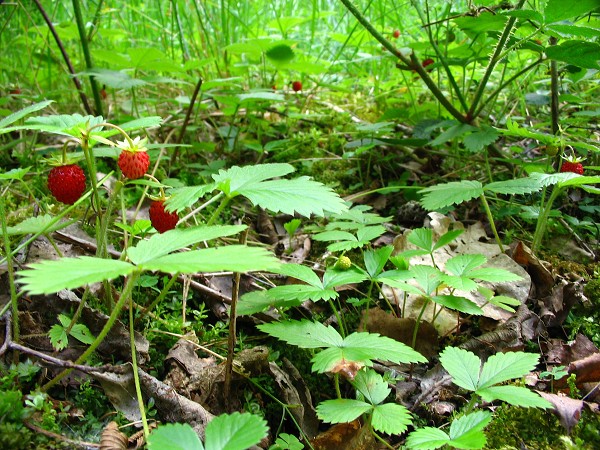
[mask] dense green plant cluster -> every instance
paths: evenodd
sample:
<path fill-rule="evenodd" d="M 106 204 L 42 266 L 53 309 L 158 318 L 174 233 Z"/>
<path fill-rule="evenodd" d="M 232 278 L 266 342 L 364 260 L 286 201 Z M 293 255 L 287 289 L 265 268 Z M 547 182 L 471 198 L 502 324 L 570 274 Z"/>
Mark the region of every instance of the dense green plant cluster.
<path fill-rule="evenodd" d="M 516 274 L 490 266 L 484 254 L 455 253 L 441 264 L 439 252 L 453 246 L 464 230 L 455 228 L 438 236 L 419 223 L 403 235 L 408 250 L 388 240 L 399 204 L 415 199 L 424 210 L 487 221 L 501 254 L 513 239 L 528 241 L 535 256 L 548 241 L 548 234 L 592 240 L 597 232 L 600 154 L 596 137 L 600 31 L 597 0 L 438 1 L 354 1 L 151 2 L 93 3 L 87 12 L 79 0 L 73 2 L 2 2 L 0 10 L 0 88 L 0 211 L 2 266 L 8 280 L 10 301 L 0 309 L 0 316 L 12 312 L 12 341 L 20 343 L 19 306 L 24 296 L 53 294 L 63 289 L 83 289 L 79 308 L 58 314 L 46 337 L 56 352 L 75 343 L 85 349 L 74 364 L 96 364 L 95 352 L 119 319 L 129 328 L 134 384 L 145 437 L 150 449 L 242 450 L 266 438 L 268 414 L 248 390 L 243 400 L 246 412 L 221 415 L 208 424 L 202 441 L 187 424 L 168 424 L 150 433 L 148 422 L 153 403 L 142 396 L 133 334 L 141 329 L 151 341 L 152 375 L 162 375 L 162 361 L 177 337 L 191 332 L 226 356 L 226 373 L 232 375 L 234 352 L 251 344 L 236 327 L 237 316 L 273 311 L 278 315 L 252 329 L 299 348 L 302 358 L 293 358 L 311 386 L 330 387 L 332 391 L 318 397 L 317 416 L 325 423 L 344 423 L 360 419 L 371 436 L 389 448 L 385 435 L 394 435 L 413 449 L 518 447 L 547 448 L 564 435 L 537 432 L 557 422 L 544 410 L 552 405 L 516 381 L 539 368 L 538 344 L 526 343 L 532 352 L 497 353 L 484 361 L 470 351 L 448 345 L 429 361 L 417 351 L 417 335 L 428 310 L 435 327 L 442 311 L 452 311 L 459 330 L 462 319 L 481 316 L 487 304 L 513 313 L 521 302 L 496 293 L 484 284 L 518 281 Z M 68 368 L 41 387 L 37 364 L 23 361 L 3 370 L 0 386 L 0 447 L 24 448 L 37 438 L 22 423 L 32 417 L 47 430 L 60 433 L 68 411 L 52 405 L 46 392 L 72 371 Z M 439 362 L 466 401 L 443 428 L 433 428 L 392 399 L 393 374 L 379 370 L 381 362 L 412 369 Z M 231 273 L 230 320 L 210 323 L 204 307 L 185 306 L 191 299 L 181 277 L 217 272 Z M 406 304 L 411 295 L 423 301 L 407 343 L 397 341 L 371 330 L 356 331 L 360 315 L 376 303 L 395 317 L 408 318 Z M 288 247 L 278 259 L 248 224 L 257 211 L 284 219 Z M 94 256 L 63 257 L 52 235 L 76 221 L 96 240 Z M 92 434 L 101 430 L 104 397 L 84 382 L 74 398 L 90 414 L 85 426 Z M 576 307 L 566 322 L 572 334 L 582 331 L 599 343 L 598 314 Z M 20 254 L 37 238 L 46 237 L 60 257 L 20 267 Z M 273 435 L 272 450 L 311 447 L 299 428 Z M 317 264 L 287 262 L 299 234 L 310 236 Z M 598 441 L 595 418 L 581 422 L 570 445 L 586 448 Z M 109 315 L 101 330 L 94 334 L 80 319 L 85 304 Z M 242 272 L 268 272 L 263 288 L 239 296 Z M 252 385 L 286 413 L 295 406 L 281 403 L 259 377 Z M 597 279 L 586 280 L 585 295 L 597 304 Z M 45 177 L 58 172 L 69 181 L 63 185 Z M 321 309 L 306 319 L 303 303 Z M 391 287 L 399 297 L 393 303 L 384 294 Z M 149 202 L 150 220 L 137 216 Z M 577 395 L 574 374 L 569 375 L 571 395 Z M 375 202 L 381 215 L 372 208 L 351 201 Z M 98 298 L 89 286 L 100 282 Z M 481 404 L 500 405 L 493 413 Z"/>

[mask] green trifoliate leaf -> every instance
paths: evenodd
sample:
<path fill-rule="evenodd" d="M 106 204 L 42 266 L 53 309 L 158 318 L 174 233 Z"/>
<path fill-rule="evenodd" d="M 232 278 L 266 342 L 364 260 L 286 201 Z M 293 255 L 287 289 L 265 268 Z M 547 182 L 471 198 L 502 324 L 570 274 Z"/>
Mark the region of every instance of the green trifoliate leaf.
<path fill-rule="evenodd" d="M 71 115 L 58 115 L 31 117 L 26 121 L 24 126 L 20 128 L 42 131 L 55 134 L 71 136 L 76 138 L 80 138 L 83 132 L 92 126 L 101 124 L 105 119 L 101 116 L 83 116 L 76 113 Z"/>
<path fill-rule="evenodd" d="M 435 450 L 447 444 L 451 438 L 443 431 L 439 429 L 431 427 L 423 427 L 425 428 L 420 428 L 410 433 L 405 442 L 406 447 L 410 449 L 421 450 Z"/>
<path fill-rule="evenodd" d="M 278 286 L 267 291 L 266 296 L 273 301 L 280 301 L 288 302 L 293 304 L 300 303 L 307 300 L 317 301 L 322 300 L 329 300 L 337 298 L 339 294 L 335 290 L 321 287 L 316 287 L 309 285 L 295 285 L 286 285 Z"/>
<path fill-rule="evenodd" d="M 23 290 L 33 295 L 54 293 L 64 289 L 74 289 L 85 285 L 128 275 L 137 269 L 132 264 L 122 261 L 83 256 L 78 258 L 68 258 L 31 264 L 30 269 L 19 272 L 19 281 L 23 286 Z"/>
<path fill-rule="evenodd" d="M 58 324 L 54 324 L 50 329 L 48 333 L 49 340 L 52 346 L 56 351 L 60 351 L 64 349 L 68 346 L 68 336 L 64 327 Z"/>
<path fill-rule="evenodd" d="M 514 312 L 516 311 L 513 306 L 517 307 L 521 305 L 522 302 L 513 298 L 506 296 L 493 296 L 487 300 L 492 304 L 500 308 L 510 312 Z"/>
<path fill-rule="evenodd" d="M 496 400 L 500 400 L 515 406 L 528 407 L 535 407 L 545 409 L 553 407 L 551 403 L 537 394 L 524 387 L 514 386 L 490 386 L 490 387 L 478 389 L 476 393 L 482 397 L 485 401 L 490 402 Z"/>
<path fill-rule="evenodd" d="M 478 411 L 473 413 L 465 415 L 454 420 L 450 427 L 449 433 L 450 441 L 448 444 L 459 449 L 478 449 L 483 448 L 486 443 L 486 437 L 482 430 L 489 424 L 492 418 L 492 414 L 487 411 Z"/>
<path fill-rule="evenodd" d="M 197 227 L 174 229 L 161 234 L 155 234 L 150 239 L 141 241 L 135 246 L 128 249 L 127 255 L 132 262 L 137 265 L 142 265 L 155 259 L 194 244 L 218 238 L 237 234 L 247 228 L 245 225 L 203 226 L 197 226 Z"/>
<path fill-rule="evenodd" d="M 74 324 L 70 331 L 70 335 L 81 342 L 86 344 L 90 344 L 94 341 L 94 337 L 91 333 L 89 329 L 83 324 Z M 62 326 L 66 329 L 71 322 L 71 318 L 63 314 L 59 314 L 58 318 Z"/>
<path fill-rule="evenodd" d="M 412 424 L 412 419 L 409 410 L 402 405 L 391 403 L 384 404 L 379 404 L 373 408 L 371 424 L 374 430 L 389 434 L 402 434 L 407 430 L 408 426 Z"/>
<path fill-rule="evenodd" d="M 431 211 L 447 207 L 455 204 L 459 204 L 481 196 L 484 192 L 482 184 L 478 181 L 470 180 L 463 180 L 459 182 L 453 182 L 437 185 L 423 189 L 419 192 L 426 193 L 421 200 L 422 206 L 427 210 Z"/>
<path fill-rule="evenodd" d="M 232 414 L 223 414 L 213 419 L 206 427 L 206 433 L 205 444 L 206 450 L 245 450 L 257 444 L 267 436 L 268 429 L 266 421 L 259 416 L 247 413 L 240 413 L 236 412 Z"/>
<path fill-rule="evenodd" d="M 315 348 L 337 346 L 343 345 L 343 339 L 337 331 L 332 327 L 328 327 L 318 322 L 312 322 L 307 320 L 299 321 L 291 321 L 277 322 L 259 325 L 258 328 L 264 332 L 279 339 L 302 348 Z"/>
<path fill-rule="evenodd" d="M 435 245 L 434 244 L 433 250 L 436 250 L 448 244 L 453 241 L 465 231 L 464 229 L 459 229 L 455 230 L 451 230 L 447 232 L 439 238 Z"/>
<path fill-rule="evenodd" d="M 489 267 L 484 267 L 482 268 L 474 269 L 469 272 L 469 277 L 475 279 L 492 282 L 500 282 L 517 281 L 523 279 L 519 276 L 507 270 L 499 268 Z"/>
<path fill-rule="evenodd" d="M 356 332 L 347 336 L 344 340 L 342 346 L 349 356 L 349 360 L 363 361 L 375 359 L 379 359 L 389 361 L 396 363 L 408 363 L 427 362 L 426 358 L 410 347 L 393 339 L 374 333 Z"/>
<path fill-rule="evenodd" d="M 484 388 L 516 378 L 522 377 L 530 373 L 535 367 L 539 360 L 539 354 L 520 352 L 510 352 L 506 353 L 498 353 L 490 357 L 484 364 L 480 375 L 479 388 Z"/>
<path fill-rule="evenodd" d="M 414 265 L 409 271 L 414 279 L 419 285 L 426 295 L 431 295 L 440 285 L 442 281 L 442 273 L 440 270 L 428 265 Z"/>
<path fill-rule="evenodd" d="M 327 400 L 320 403 L 316 409 L 318 417 L 325 422 L 330 423 L 344 423 L 351 422 L 374 408 L 368 403 L 359 400 L 347 399 L 337 399 L 335 400 Z"/>
<path fill-rule="evenodd" d="M 298 279 L 314 287 L 322 288 L 323 285 L 319 277 L 313 270 L 306 266 L 299 264 L 291 263 L 286 264 L 281 264 L 278 268 L 274 270 L 275 273 Z"/>
<path fill-rule="evenodd" d="M 471 391 L 475 391 L 479 386 L 479 375 L 481 367 L 481 361 L 475 354 L 466 350 L 454 347 L 446 347 L 440 355 L 440 361 L 445 370 L 449 373 L 453 380 L 454 384 Z"/>
<path fill-rule="evenodd" d="M 276 268 L 280 263 L 273 255 L 264 248 L 252 247 L 241 245 L 233 245 L 217 248 L 210 248 L 170 254 L 156 258 L 139 265 L 142 269 L 170 273 L 190 273 L 220 271 L 247 272 L 252 271 L 270 270 Z"/>
<path fill-rule="evenodd" d="M 596 184 L 600 183 L 600 176 L 577 176 L 567 180 L 559 183 L 559 187 L 562 188 L 567 187 L 580 186 L 592 184 Z"/>
<path fill-rule="evenodd" d="M 159 426 L 151 432 L 148 438 L 148 450 L 204 450 L 204 447 L 194 429 L 188 424 L 171 423 Z"/>
<path fill-rule="evenodd" d="M 333 268 L 328 268 L 325 272 L 323 278 L 323 284 L 324 288 L 332 289 L 339 286 L 350 284 L 359 283 L 363 281 L 367 278 L 366 274 L 362 270 L 352 266 L 350 269 L 340 270 Z"/>
<path fill-rule="evenodd" d="M 416 228 L 411 231 L 407 238 L 408 242 L 427 252 L 428 253 L 432 251 L 434 246 L 433 237 L 433 231 L 429 228 Z"/>
<path fill-rule="evenodd" d="M 470 272 L 474 269 L 486 263 L 487 259 L 484 255 L 478 254 L 461 254 L 451 258 L 446 262 L 445 266 L 446 270 L 454 275 L 459 276 L 469 276 Z"/>
<path fill-rule="evenodd" d="M 486 128 L 478 130 L 470 134 L 464 138 L 464 144 L 467 149 L 471 152 L 475 153 L 480 151 L 497 140 L 500 134 L 494 129 L 490 127 L 486 127 Z"/>

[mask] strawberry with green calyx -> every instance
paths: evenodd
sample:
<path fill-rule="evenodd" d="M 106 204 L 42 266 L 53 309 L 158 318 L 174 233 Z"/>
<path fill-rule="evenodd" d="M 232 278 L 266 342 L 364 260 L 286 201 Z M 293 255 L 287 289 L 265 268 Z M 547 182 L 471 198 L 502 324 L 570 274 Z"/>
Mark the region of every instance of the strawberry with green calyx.
<path fill-rule="evenodd" d="M 47 184 L 49 190 L 56 200 L 62 203 L 71 205 L 77 201 L 86 190 L 86 177 L 82 168 L 77 164 L 77 160 L 72 158 L 68 158 L 64 149 L 61 157 L 55 157 L 47 160 L 48 164 L 53 166 L 48 175 Z"/>
<path fill-rule="evenodd" d="M 133 180 L 140 178 L 146 174 L 150 164 L 150 162 L 145 145 L 147 141 L 146 138 L 141 138 L 138 136 L 132 140 L 120 142 L 117 142 L 117 145 L 121 150 L 118 160 L 119 167 L 125 177 Z"/>
<path fill-rule="evenodd" d="M 584 170 L 582 163 L 583 159 L 572 155 L 565 158 L 560 168 L 560 173 L 569 172 L 575 173 L 583 176 Z"/>

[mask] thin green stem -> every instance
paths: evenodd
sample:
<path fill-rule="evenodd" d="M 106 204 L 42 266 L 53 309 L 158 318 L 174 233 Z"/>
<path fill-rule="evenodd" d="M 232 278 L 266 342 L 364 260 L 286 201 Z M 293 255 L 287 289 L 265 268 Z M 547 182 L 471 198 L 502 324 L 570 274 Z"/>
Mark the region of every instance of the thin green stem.
<path fill-rule="evenodd" d="M 104 340 L 114 325 L 127 301 L 131 296 L 134 287 L 142 271 L 134 271 L 128 278 L 123 289 L 120 297 L 103 328 L 93 342 L 75 362 L 75 364 L 84 364 L 91 355 Z M 61 371 L 57 376 L 41 387 L 41 391 L 46 391 L 55 385 L 72 371 L 72 369 L 68 369 Z"/>
<path fill-rule="evenodd" d="M 342 398 L 340 387 L 339 374 L 340 373 L 335 373 L 333 374 L 334 384 L 335 390 L 337 398 L 340 399 Z"/>
<path fill-rule="evenodd" d="M 79 0 L 72 0 L 73 8 L 80 39 L 81 45 L 85 60 L 87 69 L 89 70 L 93 68 L 90 51 L 87 38 L 81 7 Z M 94 99 L 97 115 L 102 116 L 103 114 L 102 101 L 99 88 L 95 78 L 90 76 L 90 82 Z"/>
<path fill-rule="evenodd" d="M 488 218 L 489 223 L 497 243 L 501 252 L 504 253 L 504 249 L 500 238 L 498 234 L 494 219 L 490 208 L 486 198 L 485 194 L 481 194 L 480 198 L 485 211 Z"/>
<path fill-rule="evenodd" d="M 0 220 L 5 250 L 9 282 L 9 286 L 11 302 L 12 315 L 13 319 L 12 324 L 13 339 L 18 343 L 20 338 L 20 334 L 18 308 L 18 296 L 16 290 L 15 284 L 13 260 L 12 255 L 10 237 L 7 230 L 8 225 L 6 211 L 5 212 L 4 196 L 0 196 Z M 14 358 L 19 358 L 16 354 Z"/>
<path fill-rule="evenodd" d="M 402 53 L 377 30 L 371 24 L 358 9 L 351 0 L 340 0 L 344 6 L 348 9 L 368 32 L 408 68 L 413 70 L 418 74 L 441 105 L 455 118 L 461 122 L 468 122 L 467 118 L 457 109 L 452 104 L 446 97 L 429 75 L 426 69 L 422 67 L 418 59 L 412 52 L 410 58 Z"/>
<path fill-rule="evenodd" d="M 417 336 L 419 327 L 421 320 L 430 301 L 431 300 L 427 297 L 426 296 L 425 301 L 417 318 L 415 322 L 415 326 L 414 326 L 412 339 L 411 343 L 411 347 L 415 350 Z"/>
<path fill-rule="evenodd" d="M 502 54 L 504 47 L 510 36 L 515 23 L 518 18 L 510 16 L 498 41 L 493 54 L 489 62 L 483 77 L 480 81 L 476 91 L 470 108 L 467 114 L 469 121 L 475 118 L 475 113 L 478 109 L 478 105 L 482 98 L 488 82 L 498 62 L 501 60 L 500 55 Z M 525 0 L 520 0 L 517 6 L 515 6 L 515 10 L 520 10 L 525 2 Z"/>
<path fill-rule="evenodd" d="M 221 213 L 229 203 L 231 199 L 227 196 L 225 196 L 206 224 L 208 226 L 212 225 L 220 215 Z"/>
<path fill-rule="evenodd" d="M 129 297 L 129 326 L 130 342 L 133 374 L 137 400 L 138 402 L 143 428 L 145 440 L 147 441 L 149 434 L 148 420 L 147 422 L 145 407 L 140 384 L 137 362 L 137 350 L 135 342 L 135 335 L 133 307 L 133 302 L 131 294 Z"/>
<path fill-rule="evenodd" d="M 538 219 L 531 249 L 533 254 L 536 252 L 541 244 L 547 226 L 547 222 L 551 212 L 554 202 L 558 196 L 562 191 L 561 187 L 555 186 L 552 191 L 550 197 L 541 210 Z"/>

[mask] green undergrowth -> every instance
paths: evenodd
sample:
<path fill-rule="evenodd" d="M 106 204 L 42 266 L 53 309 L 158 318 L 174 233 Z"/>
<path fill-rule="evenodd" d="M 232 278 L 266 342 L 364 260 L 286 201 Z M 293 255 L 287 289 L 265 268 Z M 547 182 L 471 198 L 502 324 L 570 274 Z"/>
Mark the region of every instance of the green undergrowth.
<path fill-rule="evenodd" d="M 557 417 L 545 411 L 533 408 L 520 408 L 506 404 L 504 404 L 495 410 L 494 419 L 486 429 L 487 442 L 486 449 L 518 450 L 525 447 L 530 450 L 557 450 L 561 449 L 570 450 L 574 448 L 582 450 L 592 450 L 600 447 L 600 420 L 597 415 L 584 410 L 581 420 L 573 429 L 569 436 L 566 431 L 561 425 Z M 575 446 L 571 448 L 561 440 L 567 435 Z"/>

